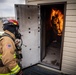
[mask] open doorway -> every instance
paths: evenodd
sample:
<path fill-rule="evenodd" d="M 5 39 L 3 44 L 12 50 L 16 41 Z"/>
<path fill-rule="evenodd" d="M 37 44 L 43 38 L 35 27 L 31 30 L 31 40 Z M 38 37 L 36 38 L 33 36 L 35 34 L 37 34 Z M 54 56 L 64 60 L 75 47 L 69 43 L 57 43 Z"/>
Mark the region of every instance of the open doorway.
<path fill-rule="evenodd" d="M 41 55 L 42 63 L 48 66 L 55 68 L 60 69 L 61 63 L 62 59 L 61 61 L 62 53 L 62 47 L 63 49 L 62 45 L 63 41 L 62 43 L 64 28 L 64 9 L 65 3 L 58 3 L 54 4 L 48 4 L 39 6 L 41 7 L 40 11 L 41 9 Z"/>

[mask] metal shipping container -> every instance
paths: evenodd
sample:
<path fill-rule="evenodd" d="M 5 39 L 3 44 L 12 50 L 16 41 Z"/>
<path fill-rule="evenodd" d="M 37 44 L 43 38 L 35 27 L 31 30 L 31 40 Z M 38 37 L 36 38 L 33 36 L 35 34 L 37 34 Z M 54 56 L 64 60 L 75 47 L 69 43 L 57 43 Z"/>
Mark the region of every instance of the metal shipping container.
<path fill-rule="evenodd" d="M 23 68 L 25 68 L 39 63 L 48 67 L 52 69 L 60 71 L 64 73 L 71 74 L 75 75 L 76 73 L 76 54 L 75 56 L 76 52 L 76 0 L 46 0 L 48 1 L 42 0 L 27 0 L 27 4 L 25 5 L 21 5 L 19 4 L 15 5 L 16 14 L 16 18 L 19 22 L 20 26 L 20 30 L 22 34 L 23 43 L 22 48 L 22 52 L 23 56 L 22 63 Z"/>

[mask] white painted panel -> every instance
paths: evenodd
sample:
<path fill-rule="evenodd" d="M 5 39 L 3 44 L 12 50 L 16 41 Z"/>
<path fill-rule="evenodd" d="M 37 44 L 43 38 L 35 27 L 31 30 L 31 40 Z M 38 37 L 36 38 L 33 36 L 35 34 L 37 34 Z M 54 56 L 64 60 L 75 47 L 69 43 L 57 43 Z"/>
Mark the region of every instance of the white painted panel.
<path fill-rule="evenodd" d="M 55 2 L 60 1 L 58 2 L 63 1 L 68 1 L 68 3 L 76 3 L 76 0 L 48 0 L 46 1 Z M 37 1 L 45 2 L 46 0 L 27 0 L 25 1 L 32 2 L 37 2 L 35 1 L 39 2 Z"/>
<path fill-rule="evenodd" d="M 76 67 L 76 63 L 71 61 L 72 60 L 68 61 L 70 60 L 63 60 L 64 64 L 66 64 L 71 66 Z"/>
<path fill-rule="evenodd" d="M 76 38 L 76 33 L 69 32 L 65 32 L 65 37 L 71 37 Z"/>
<path fill-rule="evenodd" d="M 64 51 L 73 52 L 75 52 L 76 54 L 76 48 L 68 47 L 64 47 Z"/>
<path fill-rule="evenodd" d="M 19 17 L 21 20 L 19 20 L 20 24 L 22 24 L 20 25 L 20 28 L 22 28 L 22 30 L 21 31 L 25 30 L 26 27 L 26 30 L 29 30 L 30 27 L 30 30 L 36 29 L 37 31 L 39 24 L 38 20 L 40 19 L 38 17 L 39 17 L 39 14 L 38 13 L 39 13 L 39 8 L 38 7 L 34 7 L 34 6 L 26 6 L 24 7 L 23 5 L 22 6 L 18 6 L 20 9 L 18 9 L 19 10 L 19 15 L 17 17 Z M 35 12 L 34 9 L 35 9 Z M 25 10 L 25 9 L 27 9 Z M 28 12 L 26 13 L 26 12 Z M 32 7 L 33 7 L 33 8 Z M 26 11 L 27 10 L 27 11 Z M 35 14 L 36 13 L 36 14 Z M 36 26 L 37 25 L 37 26 Z"/>
<path fill-rule="evenodd" d="M 35 31 L 31 31 L 30 35 L 29 33 L 28 35 L 28 31 L 22 32 L 23 38 L 22 36 L 23 41 L 23 45 L 24 44 L 22 48 L 22 52 L 23 56 L 22 64 L 23 68 L 30 66 L 40 61 L 40 49 L 37 47 L 40 46 L 39 43 L 38 39 L 39 41 L 38 37 L 39 39 L 39 35 L 36 29 Z M 27 47 L 24 46 L 25 44 L 26 46 Z"/>
<path fill-rule="evenodd" d="M 44 0 L 27 0 L 27 4 L 31 4 L 36 5 L 40 3 L 48 3 L 59 2 L 63 2 L 68 0 L 46 0 L 48 1 Z"/>
<path fill-rule="evenodd" d="M 66 21 L 71 21 L 75 22 L 76 20 L 76 16 L 66 16 Z"/>
<path fill-rule="evenodd" d="M 70 3 L 75 4 L 76 4 L 76 0 L 66 0 L 68 1 L 66 2 L 72 4 Z"/>
<path fill-rule="evenodd" d="M 75 71 L 76 71 L 76 67 L 72 66 L 68 64 L 64 64 L 62 65 L 67 67 L 65 68 L 68 69 L 69 72 L 69 69 Z"/>
<path fill-rule="evenodd" d="M 76 58 L 76 52 L 71 52 L 65 51 L 63 52 L 64 56 L 68 56 Z M 64 59 L 64 58 L 63 57 L 63 59 Z"/>
<path fill-rule="evenodd" d="M 75 34 L 76 30 L 76 27 L 65 27 L 65 33 L 66 31 L 70 32 L 74 32 Z"/>
<path fill-rule="evenodd" d="M 76 7 L 76 3 L 71 3 L 73 4 L 67 4 L 67 9 L 74 9 L 75 11 Z M 72 1 L 73 1 L 74 0 L 72 0 Z"/>
<path fill-rule="evenodd" d="M 63 59 L 69 61 L 74 62 L 76 62 L 76 58 L 68 56 L 65 55 L 64 57 L 63 55 Z M 71 61 L 71 60 L 72 60 L 73 61 Z"/>
<path fill-rule="evenodd" d="M 76 22 L 73 22 L 69 21 L 71 22 L 67 21 L 65 25 L 65 26 L 76 27 Z"/>
<path fill-rule="evenodd" d="M 69 42 L 76 43 L 76 38 L 66 37 L 65 37 L 64 41 Z"/>
<path fill-rule="evenodd" d="M 76 43 L 64 42 L 64 47 L 67 47 L 65 46 L 70 47 L 76 48 Z"/>
<path fill-rule="evenodd" d="M 76 0 L 46 0 L 48 1 L 44 0 L 26 0 L 27 4 L 36 4 L 41 3 L 54 2 L 62 2 L 67 1 L 67 3 L 76 3 Z"/>
<path fill-rule="evenodd" d="M 71 16 L 76 16 L 76 10 L 67 10 L 66 13 L 66 15 Z"/>
<path fill-rule="evenodd" d="M 69 66 L 66 65 L 62 65 L 63 69 L 62 67 L 62 72 L 70 75 L 76 75 L 76 70 L 72 69 L 74 70 L 70 69 L 72 67 L 68 68 L 66 68 Z M 63 66 L 67 66 L 65 67 Z"/>

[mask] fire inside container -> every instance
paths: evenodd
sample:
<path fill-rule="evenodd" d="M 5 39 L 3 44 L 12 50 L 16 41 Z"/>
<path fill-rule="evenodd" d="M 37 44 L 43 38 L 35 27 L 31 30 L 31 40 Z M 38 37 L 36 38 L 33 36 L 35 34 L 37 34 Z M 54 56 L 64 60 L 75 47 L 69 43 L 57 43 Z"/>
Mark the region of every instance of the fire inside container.
<path fill-rule="evenodd" d="M 47 5 L 49 4 L 45 5 L 41 5 L 41 21 L 42 35 L 41 34 L 42 38 L 41 36 L 42 44 L 41 43 L 42 47 L 41 50 L 42 48 L 42 60 L 43 64 L 48 64 L 48 66 L 55 68 L 60 69 L 61 64 L 62 50 L 62 45 L 63 41 L 62 43 L 63 36 L 62 38 L 63 34 L 64 28 L 63 30 L 64 26 L 64 4 L 60 3 L 62 4 L 53 4 L 49 5 L 51 4 Z"/>

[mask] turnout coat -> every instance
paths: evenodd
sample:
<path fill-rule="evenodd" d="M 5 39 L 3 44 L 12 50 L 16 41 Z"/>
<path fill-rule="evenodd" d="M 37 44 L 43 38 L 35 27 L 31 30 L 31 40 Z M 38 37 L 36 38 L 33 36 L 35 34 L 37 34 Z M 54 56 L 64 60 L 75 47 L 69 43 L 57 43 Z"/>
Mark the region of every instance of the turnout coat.
<path fill-rule="evenodd" d="M 0 38 L 0 75 L 10 75 L 15 74 L 19 72 L 20 68 L 16 59 L 15 50 L 16 50 L 15 43 L 11 38 L 7 36 L 4 36 Z M 14 40 L 15 38 L 14 34 L 6 30 L 4 33 L 7 33 L 13 37 Z"/>

